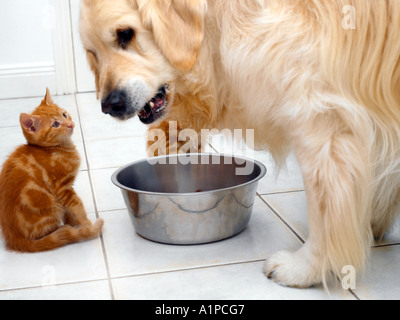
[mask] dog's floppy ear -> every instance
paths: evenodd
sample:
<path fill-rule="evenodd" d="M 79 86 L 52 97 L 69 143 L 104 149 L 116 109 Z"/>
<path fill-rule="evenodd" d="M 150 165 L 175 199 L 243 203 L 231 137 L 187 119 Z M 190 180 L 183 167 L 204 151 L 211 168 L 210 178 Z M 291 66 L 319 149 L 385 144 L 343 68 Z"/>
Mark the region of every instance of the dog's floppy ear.
<path fill-rule="evenodd" d="M 93 73 L 95 77 L 95 82 L 97 99 L 99 99 L 100 95 L 100 77 L 98 60 L 96 56 L 93 52 L 89 51 L 86 51 L 86 55 L 90 68 Z"/>
<path fill-rule="evenodd" d="M 206 7 L 206 0 L 137 0 L 139 11 L 145 27 L 153 32 L 156 42 L 164 55 L 174 67 L 184 70 L 188 70 L 193 67 L 197 60 L 199 51 L 204 37 L 204 22 Z"/>

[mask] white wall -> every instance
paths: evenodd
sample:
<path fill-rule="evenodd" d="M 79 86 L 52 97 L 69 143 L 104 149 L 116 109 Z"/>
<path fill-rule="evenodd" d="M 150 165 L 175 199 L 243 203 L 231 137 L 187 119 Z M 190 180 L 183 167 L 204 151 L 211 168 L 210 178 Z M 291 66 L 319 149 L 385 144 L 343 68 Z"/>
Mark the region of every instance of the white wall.
<path fill-rule="evenodd" d="M 73 34 L 74 52 L 76 75 L 76 82 L 77 92 L 86 92 L 95 91 L 95 82 L 94 77 L 90 69 L 86 59 L 86 55 L 81 42 L 79 32 L 79 14 L 80 0 L 70 0 L 71 6 L 72 30 Z"/>
<path fill-rule="evenodd" d="M 28 64 L 33 61 L 39 63 L 50 63 L 54 60 L 52 48 L 52 36 L 50 26 L 49 5 L 48 0 L 14 0 L 10 1 L 4 0 L 0 0 L 0 36 L 1 42 L 0 59 L 1 65 L 9 65 Z"/>
<path fill-rule="evenodd" d="M 0 98 L 4 98 L 36 95 L 37 90 L 43 91 L 43 86 L 47 86 L 54 91 L 56 87 L 55 78 L 55 69 L 51 29 L 49 26 L 49 0 L 0 0 L 0 42 L 1 46 L 0 53 Z"/>
<path fill-rule="evenodd" d="M 77 92 L 94 91 L 94 81 L 88 66 L 86 60 L 79 36 L 79 0 L 0 0 L 0 99 L 36 96 L 41 96 L 47 86 L 55 94 L 67 94 Z"/>

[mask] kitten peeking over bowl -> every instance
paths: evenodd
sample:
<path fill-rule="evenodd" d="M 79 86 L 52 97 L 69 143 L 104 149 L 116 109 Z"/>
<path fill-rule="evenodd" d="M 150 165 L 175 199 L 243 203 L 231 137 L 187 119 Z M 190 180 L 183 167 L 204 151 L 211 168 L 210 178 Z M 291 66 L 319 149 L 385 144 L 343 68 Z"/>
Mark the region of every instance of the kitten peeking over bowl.
<path fill-rule="evenodd" d="M 75 125 L 67 111 L 59 107 L 53 102 L 48 88 L 45 98 L 32 114 L 21 114 L 20 122 L 27 144 L 19 147 L 12 153 L 4 164 L 0 176 L 0 225 L 7 249 L 22 252 L 36 252 L 52 250 L 66 245 L 95 238 L 100 235 L 103 225 L 103 220 L 99 219 L 94 224 L 88 219 L 86 211 L 81 200 L 74 190 L 73 186 L 80 164 L 80 155 L 71 139 Z"/>

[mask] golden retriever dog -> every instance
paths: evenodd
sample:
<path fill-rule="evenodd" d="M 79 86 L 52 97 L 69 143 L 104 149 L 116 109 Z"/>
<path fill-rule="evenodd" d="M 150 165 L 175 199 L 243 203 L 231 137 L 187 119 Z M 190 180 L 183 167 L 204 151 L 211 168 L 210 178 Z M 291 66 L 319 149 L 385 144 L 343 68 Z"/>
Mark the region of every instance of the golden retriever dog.
<path fill-rule="evenodd" d="M 168 120 L 177 120 L 179 130 L 191 128 L 197 131 L 206 128 L 255 129 L 255 148 L 269 151 L 279 165 L 293 149 L 302 170 L 306 190 L 309 219 L 309 238 L 298 252 L 279 252 L 268 257 L 263 271 L 269 278 L 285 286 L 306 287 L 325 282 L 329 273 L 341 277 L 343 268 L 351 266 L 359 270 L 366 264 L 374 238 L 380 240 L 394 220 L 400 197 L 400 0 L 162 0 L 81 0 L 81 35 L 90 66 L 95 75 L 97 91 L 104 112 L 124 121 L 136 115 L 151 128 L 168 129 Z"/>

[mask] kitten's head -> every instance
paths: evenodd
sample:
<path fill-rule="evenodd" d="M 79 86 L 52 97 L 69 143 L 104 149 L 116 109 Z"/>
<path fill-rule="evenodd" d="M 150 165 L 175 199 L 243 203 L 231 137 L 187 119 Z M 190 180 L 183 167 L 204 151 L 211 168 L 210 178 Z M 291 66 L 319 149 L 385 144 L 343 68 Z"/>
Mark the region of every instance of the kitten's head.
<path fill-rule="evenodd" d="M 75 126 L 69 114 L 63 109 L 57 106 L 52 99 L 49 90 L 47 89 L 45 98 L 44 98 L 39 107 L 36 108 L 33 113 L 29 115 L 24 113 L 20 115 L 20 123 L 25 137 L 30 144 L 45 147 L 67 146 L 72 145 L 71 137 Z"/>

